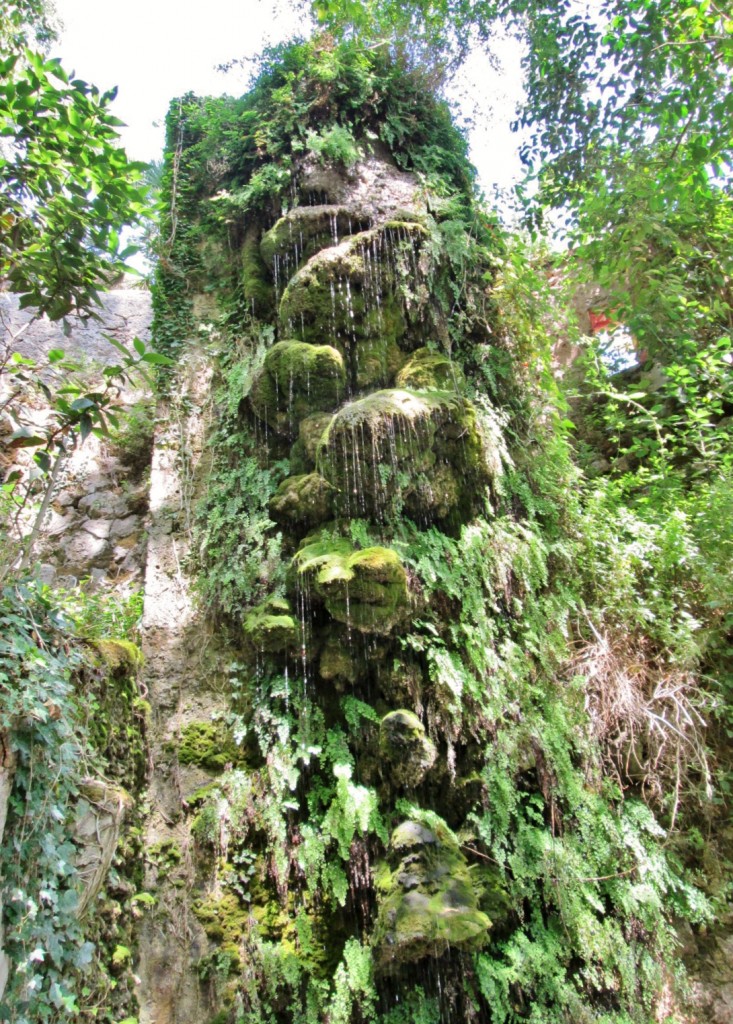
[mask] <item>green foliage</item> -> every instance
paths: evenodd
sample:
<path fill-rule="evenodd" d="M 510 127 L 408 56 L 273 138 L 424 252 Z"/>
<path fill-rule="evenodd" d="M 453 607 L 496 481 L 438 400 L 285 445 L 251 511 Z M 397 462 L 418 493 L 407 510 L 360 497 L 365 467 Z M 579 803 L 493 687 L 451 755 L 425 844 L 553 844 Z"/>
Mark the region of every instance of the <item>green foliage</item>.
<path fill-rule="evenodd" d="M 242 100 L 211 100 L 186 96 L 172 105 L 168 121 L 168 143 L 163 191 L 167 208 L 164 220 L 160 275 L 169 293 L 163 315 L 159 326 L 165 331 L 165 316 L 180 316 L 171 300 L 177 276 L 198 273 L 201 263 L 201 242 L 208 237 L 223 237 L 220 225 L 288 205 L 295 160 L 307 150 L 350 167 L 363 147 L 378 137 L 386 143 L 401 166 L 419 169 L 442 191 L 450 187 L 471 195 L 474 173 L 467 159 L 466 143 L 452 123 L 447 107 L 434 99 L 418 71 L 409 72 L 393 61 L 386 49 L 364 47 L 354 41 L 335 44 L 325 36 L 312 41 L 278 47 L 264 54 L 252 89 Z M 208 168 L 220 169 L 212 181 Z"/>
<path fill-rule="evenodd" d="M 6 5 L 0 25 L 0 39 L 3 51 L 9 53 L 19 52 L 29 45 L 34 45 L 44 51 L 51 42 L 56 40 L 58 34 L 53 3 L 49 0 L 13 0 Z"/>
<path fill-rule="evenodd" d="M 687 344 L 716 344 L 730 329 L 730 196 L 727 181 L 733 155 L 730 82 L 733 63 L 733 22 L 718 3 L 687 4 L 687 0 L 608 0 L 581 11 L 572 5 L 532 0 L 468 3 L 458 0 L 433 3 L 384 0 L 366 6 L 338 0 L 310 4 L 318 21 L 333 31 L 351 33 L 358 39 L 401 47 L 403 38 L 436 67 L 463 60 L 471 38 L 491 50 L 498 29 L 505 28 L 525 41 L 526 98 L 516 123 L 526 134 L 521 156 L 540 183 L 531 200 L 525 185 L 520 188 L 531 224 L 540 225 L 547 206 L 565 211 L 564 231 L 573 242 L 575 273 L 604 286 L 606 307 L 630 330 L 641 349 L 667 360 Z"/>
<path fill-rule="evenodd" d="M 72 590 L 55 591 L 55 598 L 62 602 L 64 617 L 71 626 L 73 632 L 84 639 L 97 640 L 112 638 L 137 640 L 143 609 L 143 594 L 141 590 L 132 590 L 126 595 L 94 590 L 89 581 L 82 581 Z"/>
<path fill-rule="evenodd" d="M 112 449 L 121 461 L 130 471 L 133 477 L 140 477 L 150 466 L 154 441 L 155 419 L 155 405 L 153 399 L 142 399 L 124 414 L 121 425 L 111 438 Z"/>
<path fill-rule="evenodd" d="M 92 941 L 107 942 L 102 917 L 90 926 L 77 918 L 82 885 L 76 869 L 78 849 L 73 837 L 73 820 L 83 804 L 79 791 L 82 781 L 102 771 L 132 787 L 141 785 L 147 764 L 141 739 L 145 722 L 130 664 L 110 664 L 99 657 L 99 652 L 75 641 L 70 631 L 70 616 L 78 614 L 78 597 L 67 610 L 60 599 L 35 583 L 20 581 L 3 589 L 0 599 L 0 734 L 13 783 L 0 859 L 3 866 L 2 890 L 5 919 L 5 947 L 12 965 L 4 1002 L 5 1018 L 15 1024 L 64 1021 L 71 1013 L 80 1019 L 93 1019 L 96 998 L 114 1004 L 111 990 L 119 984 L 109 976 L 106 952 Z M 117 906 L 115 915 L 117 943 L 129 921 Z"/>
<path fill-rule="evenodd" d="M 268 503 L 287 471 L 287 462 L 262 468 L 258 456 L 258 440 L 252 427 L 237 421 L 239 403 L 249 388 L 258 359 L 256 346 L 254 352 L 230 363 L 224 370 L 222 386 L 218 398 L 222 412 L 218 427 L 210 439 L 213 457 L 207 490 L 196 512 L 196 533 L 195 564 L 199 571 L 199 588 L 201 596 L 213 615 L 222 613 L 239 620 L 248 608 L 262 600 L 282 583 L 284 568 L 281 552 L 281 536 L 272 532 L 274 524 L 269 517 Z"/>
<path fill-rule="evenodd" d="M 86 311 L 95 300 L 102 281 L 121 268 L 129 252 L 120 249 L 119 234 L 121 227 L 140 216 L 144 209 L 144 196 L 137 184 L 143 165 L 130 163 L 117 144 L 119 121 L 108 110 L 115 92 L 103 94 L 79 78 L 71 81 L 58 60 L 51 60 L 27 50 L 23 56 L 11 54 L 0 64 L 0 134 L 10 141 L 0 162 L 2 241 L 0 245 L 0 282 L 20 297 L 21 307 L 32 306 L 56 320 L 75 310 Z"/>
<path fill-rule="evenodd" d="M 349 128 L 339 125 L 334 125 L 320 133 L 310 132 L 306 139 L 307 148 L 317 156 L 324 163 L 340 164 L 348 169 L 357 162 L 360 154 L 357 145 Z"/>
<path fill-rule="evenodd" d="M 649 1024 L 674 964 L 673 920 L 706 921 L 711 907 L 675 855 L 676 831 L 710 810 L 712 777 L 702 725 L 712 703 L 700 684 L 729 694 L 730 587 L 721 579 L 733 534 L 727 488 L 708 471 L 727 479 L 728 352 L 702 306 L 711 279 L 723 280 L 723 259 L 698 271 L 699 290 L 686 306 L 655 290 L 669 326 L 677 323 L 661 394 L 610 378 L 590 354 L 585 393 L 604 396 L 600 433 L 627 465 L 586 480 L 593 445 L 551 377 L 547 326 L 554 314 L 542 256 L 531 265 L 524 245 L 497 240 L 494 223 L 471 206 L 471 174 L 445 109 L 419 95 L 425 81 L 388 58 L 386 47 L 318 40 L 268 53 L 250 96 L 221 102 L 187 99 L 175 108 L 169 161 L 172 244 L 168 254 L 193 290 L 212 285 L 200 270 L 210 236 L 238 246 L 246 217 L 254 236 L 298 197 L 296 163 L 309 146 L 328 160 L 352 159 L 348 143 L 368 146 L 372 133 L 387 142 L 400 165 L 420 170 L 439 200 L 420 235 L 432 268 L 427 284 L 441 344 L 458 366 L 447 392 L 445 424 L 467 439 L 475 418 L 485 445 L 475 447 L 477 495 L 446 532 L 425 516 L 427 500 L 415 504 L 413 523 L 402 504 L 379 515 L 362 501 L 357 520 L 344 515 L 307 537 L 274 528 L 266 508 L 286 467 L 286 440 L 251 422 L 250 386 L 275 335 L 236 298 L 236 261 L 223 262 L 214 281 L 227 303 L 211 482 L 197 524 L 203 599 L 235 628 L 252 607 L 292 607 L 301 642 L 248 650 L 231 670 L 232 701 L 227 720 L 253 768 L 224 774 L 196 805 L 193 830 L 201 847 L 228 859 L 212 868 L 227 891 L 232 949 L 203 963 L 201 971 L 235 984 L 245 1022 L 380 1020 L 385 1024 L 477 1017 L 506 1022 Z M 366 945 L 377 919 L 372 867 L 385 856 L 389 834 L 405 819 L 451 836 L 485 903 L 476 912 L 496 920 L 479 954 L 455 947 L 425 969 L 425 991 L 414 989 L 403 963 Z M 380 759 L 378 721 L 397 706 L 413 715 L 439 756 L 410 791 Z M 376 587 L 357 595 L 350 569 L 376 552 L 404 567 L 404 614 L 380 630 L 355 614 L 356 598 L 376 604 Z M 396 418 L 392 392 L 351 399 L 330 426 L 369 410 L 386 438 Z M 691 212 L 679 204 L 680 232 L 658 256 L 679 254 L 675 283 L 690 264 Z M 403 469 L 385 462 L 372 474 L 383 486 Z M 233 983 L 230 963 L 246 949 L 248 971 Z M 448 10 L 470 17 L 467 5 L 440 5 L 435 26 Z M 336 604 L 327 590 L 336 578 L 345 586 Z M 416 428 L 392 443 L 417 444 Z M 436 403 L 435 392 L 420 389 L 420 403 Z M 716 544 L 705 538 L 716 517 Z M 427 306 L 414 286 L 408 298 Z M 341 927 L 347 915 L 359 937 Z"/>
<path fill-rule="evenodd" d="M 70 804 L 82 773 L 94 763 L 74 729 L 80 710 L 75 699 L 71 677 L 81 660 L 78 650 L 68 654 L 61 639 L 60 624 L 51 605 L 33 587 L 18 585 L 4 589 L 0 602 L 3 639 L 0 643 L 0 729 L 11 741 L 16 767 L 2 854 L 7 949 L 16 966 L 6 996 L 14 1010 L 10 1019 L 18 1023 L 55 1019 L 58 1013 L 76 1009 L 76 983 L 80 971 L 91 962 L 93 950 L 74 915 L 78 903 L 74 846 L 69 837 Z"/>

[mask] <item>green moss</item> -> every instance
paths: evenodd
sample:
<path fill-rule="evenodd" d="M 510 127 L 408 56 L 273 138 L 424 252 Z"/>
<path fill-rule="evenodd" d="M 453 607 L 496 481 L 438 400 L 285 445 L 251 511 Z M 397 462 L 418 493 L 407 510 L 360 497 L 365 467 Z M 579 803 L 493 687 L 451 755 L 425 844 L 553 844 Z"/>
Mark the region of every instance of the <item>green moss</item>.
<path fill-rule="evenodd" d="M 382 775 L 396 785 L 413 788 L 418 785 L 435 762 L 437 755 L 436 747 L 426 735 L 424 726 L 416 715 L 408 710 L 400 709 L 384 716 L 380 724 L 379 746 L 383 764 Z"/>
<path fill-rule="evenodd" d="M 339 245 L 327 248 L 315 255 L 291 279 L 282 297 L 279 314 L 282 331 L 298 332 L 304 341 L 318 342 L 327 337 L 334 339 L 347 360 L 352 386 L 358 389 L 388 384 L 405 360 L 399 345 L 407 330 L 406 301 L 401 290 L 403 281 L 409 281 L 411 291 L 417 287 L 415 251 L 428 232 L 417 223 L 394 222 L 384 226 L 355 234 Z"/>
<path fill-rule="evenodd" d="M 481 888 L 461 851 L 447 829 L 437 826 L 430 828 L 416 821 L 406 821 L 396 828 L 391 837 L 387 861 L 377 871 L 378 915 L 373 937 L 377 969 L 387 974 L 399 969 L 402 964 L 440 955 L 451 948 L 476 949 L 485 943 L 492 922 L 479 907 Z"/>
<path fill-rule="evenodd" d="M 317 457 L 318 470 L 338 491 L 335 508 L 342 515 L 366 514 L 379 519 L 405 511 L 418 522 L 466 520 L 477 505 L 489 478 L 484 440 L 477 427 L 475 411 L 471 403 L 454 392 L 388 389 L 347 404 L 334 415 L 321 440 Z"/>
<path fill-rule="evenodd" d="M 303 446 L 306 457 L 315 464 L 318 448 L 322 437 L 332 418 L 331 413 L 317 413 L 303 419 L 300 424 L 299 431 L 299 439 Z"/>
<path fill-rule="evenodd" d="M 336 240 L 360 230 L 362 225 L 354 217 L 353 210 L 345 207 L 330 205 L 298 207 L 279 219 L 270 230 L 263 235 L 260 247 L 261 258 L 271 268 L 276 258 L 280 259 L 279 276 L 283 277 L 289 270 L 291 274 L 295 271 L 295 255 L 296 249 L 300 260 L 307 259 L 324 248 L 336 244 Z"/>
<path fill-rule="evenodd" d="M 85 726 L 87 738 L 96 751 L 104 757 L 106 762 L 105 774 L 108 780 L 118 783 L 131 792 L 138 792 L 144 785 L 148 762 L 145 735 L 151 707 L 139 697 L 137 677 L 144 660 L 141 650 L 128 640 L 105 640 L 88 641 L 88 655 L 79 678 L 79 691 L 87 711 Z"/>
<path fill-rule="evenodd" d="M 393 325 L 383 323 L 391 311 L 388 306 L 386 313 L 382 312 L 381 323 L 376 323 L 374 333 L 359 341 L 350 354 L 353 367 L 353 380 L 354 390 L 358 392 L 390 383 L 405 361 L 405 355 L 399 346 L 397 338 L 403 333 L 401 316 L 395 315 Z"/>
<path fill-rule="evenodd" d="M 250 912 L 248 908 L 242 904 L 235 893 L 227 892 L 220 895 L 211 895 L 194 902 L 193 911 L 203 928 L 208 938 L 217 945 L 217 952 L 229 958 L 229 968 L 231 972 L 238 970 L 241 964 L 241 945 L 243 938 L 248 933 Z"/>
<path fill-rule="evenodd" d="M 457 365 L 444 355 L 426 348 L 421 348 L 412 353 L 407 361 L 397 375 L 395 381 L 396 387 L 404 389 L 425 390 L 448 390 L 460 386 L 463 376 Z"/>
<path fill-rule="evenodd" d="M 123 670 L 135 674 L 144 664 L 144 657 L 139 647 L 130 641 L 105 639 L 93 641 L 92 645 L 100 656 L 104 664 L 113 672 Z"/>
<path fill-rule="evenodd" d="M 223 770 L 230 763 L 234 764 L 242 761 L 242 752 L 221 724 L 209 722 L 192 722 L 183 729 L 179 745 L 168 744 L 175 750 L 179 763 L 183 765 L 193 765 L 213 771 Z"/>
<path fill-rule="evenodd" d="M 347 638 L 339 634 L 330 634 L 321 651 L 319 663 L 319 674 L 323 680 L 337 684 L 341 683 L 354 684 L 359 676 L 359 666 L 355 658 L 353 649 L 347 642 Z"/>
<path fill-rule="evenodd" d="M 297 620 L 292 614 L 289 601 L 279 598 L 270 598 L 253 609 L 244 617 L 243 628 L 246 639 L 257 650 L 272 653 L 284 652 L 293 649 L 299 642 L 299 626 Z"/>
<path fill-rule="evenodd" d="M 337 406 L 345 389 L 345 369 L 341 352 L 329 345 L 311 345 L 291 340 L 277 343 L 268 352 L 263 366 L 253 381 L 249 396 L 249 402 L 255 414 L 276 432 L 292 438 L 297 436 L 300 420 L 312 413 L 331 410 Z"/>
<path fill-rule="evenodd" d="M 410 603 L 405 570 L 396 552 L 389 548 L 371 547 L 356 551 L 350 541 L 325 535 L 316 541 L 309 537 L 294 558 L 298 573 L 311 575 L 316 593 L 323 598 L 327 610 L 334 619 L 364 633 L 388 634 L 410 614 Z"/>
<path fill-rule="evenodd" d="M 314 528 L 332 517 L 332 500 L 334 488 L 316 472 L 304 475 L 292 476 L 283 481 L 270 501 L 269 510 L 274 521 L 284 526 Z"/>
<path fill-rule="evenodd" d="M 242 286 L 245 297 L 253 314 L 261 319 L 269 319 L 274 309 L 275 301 L 274 288 L 267 278 L 266 268 L 260 256 L 259 239 L 259 231 L 255 224 L 247 229 L 242 247 Z"/>
<path fill-rule="evenodd" d="M 217 1013 L 206 1022 L 206 1024 L 229 1024 L 231 1016 L 231 1010 L 225 1009 Z"/>
<path fill-rule="evenodd" d="M 194 809 L 203 805 L 209 797 L 219 792 L 219 783 L 215 781 L 207 783 L 205 786 L 200 787 L 192 794 L 186 798 L 186 804 L 189 809 Z"/>
<path fill-rule="evenodd" d="M 182 859 L 182 853 L 178 842 L 174 839 L 167 839 L 151 845 L 146 849 L 146 859 L 157 868 L 159 878 L 168 875 L 177 868 Z"/>

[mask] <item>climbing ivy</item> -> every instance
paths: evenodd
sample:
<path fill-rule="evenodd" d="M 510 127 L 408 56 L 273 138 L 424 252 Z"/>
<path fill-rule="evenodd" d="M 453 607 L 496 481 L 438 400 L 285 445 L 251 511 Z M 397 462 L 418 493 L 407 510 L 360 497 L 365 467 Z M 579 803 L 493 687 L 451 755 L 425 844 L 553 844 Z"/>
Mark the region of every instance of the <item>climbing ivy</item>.
<path fill-rule="evenodd" d="M 82 888 L 78 867 L 79 842 L 74 833 L 74 821 L 85 800 L 80 792 L 89 779 L 107 771 L 133 789 L 142 787 L 146 762 L 143 740 L 146 710 L 136 691 L 135 670 L 140 654 L 132 642 L 100 640 L 97 648 L 75 636 L 72 615 L 79 620 L 81 597 L 77 594 L 66 609 L 62 599 L 34 581 L 18 581 L 0 593 L 0 725 L 5 765 L 13 782 L 2 850 L 5 947 L 12 965 L 1 1018 L 19 1024 L 42 1021 L 109 1019 L 117 1000 L 111 993 L 119 984 L 110 973 L 113 948 L 132 919 L 116 905 L 114 926 L 109 928 L 107 904 L 100 900 L 96 910 L 94 927 L 78 919 Z M 117 861 L 120 871 L 133 873 L 122 852 Z M 134 853 L 134 841 L 128 844 L 127 855 Z M 107 691 L 111 677 L 116 683 Z"/>

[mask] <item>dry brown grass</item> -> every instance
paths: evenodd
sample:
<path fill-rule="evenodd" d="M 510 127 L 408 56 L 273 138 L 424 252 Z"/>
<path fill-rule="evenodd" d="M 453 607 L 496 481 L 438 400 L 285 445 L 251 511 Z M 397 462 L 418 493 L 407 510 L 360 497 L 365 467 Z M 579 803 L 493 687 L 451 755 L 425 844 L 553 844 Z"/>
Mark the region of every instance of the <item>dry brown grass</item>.
<path fill-rule="evenodd" d="M 599 633 L 591 623 L 593 638 L 578 650 L 571 666 L 573 673 L 585 679 L 585 700 L 592 733 L 602 749 L 606 769 L 614 774 L 622 788 L 637 787 L 649 803 L 667 808 L 673 829 L 683 797 L 693 793 L 708 800 L 712 796 L 711 777 L 705 741 L 706 715 L 713 705 L 710 696 L 701 689 L 698 677 L 691 671 L 669 664 L 655 652 L 645 638 L 632 634 Z"/>

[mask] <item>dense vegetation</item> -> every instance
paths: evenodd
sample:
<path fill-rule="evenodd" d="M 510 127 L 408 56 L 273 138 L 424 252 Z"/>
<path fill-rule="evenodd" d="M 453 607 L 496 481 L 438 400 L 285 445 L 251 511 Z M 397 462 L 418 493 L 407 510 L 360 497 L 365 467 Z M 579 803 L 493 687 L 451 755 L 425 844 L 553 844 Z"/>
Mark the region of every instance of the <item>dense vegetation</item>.
<path fill-rule="evenodd" d="M 82 891 L 75 826 L 101 797 L 90 781 L 103 776 L 133 790 L 143 785 L 145 704 L 138 699 L 139 651 L 129 640 L 136 636 L 142 602 L 138 592 L 121 601 L 81 586 L 64 591 L 44 586 L 34 571 L 37 542 L 68 453 L 95 431 L 106 434 L 116 426 L 119 388 L 135 369 L 157 361 L 141 342 L 135 353 L 121 352 L 118 364 L 105 367 L 97 379 L 58 348 L 36 361 L 15 351 L 22 347 L 3 314 L 0 330 L 0 697 L 0 788 L 9 799 L 0 856 L 4 952 L 9 955 L 9 979 L 0 996 L 0 1019 L 19 1022 L 98 1018 L 103 1009 L 112 1020 L 122 998 L 129 999 L 128 987 L 114 978 L 114 949 L 125 940 L 132 919 L 110 900 L 99 900 L 93 922 L 80 920 Z M 139 183 L 141 167 L 129 161 L 118 143 L 118 121 L 110 111 L 114 93 L 103 94 L 81 79 L 71 79 L 58 60 L 47 58 L 55 37 L 53 9 L 42 0 L 13 0 L 0 12 L 0 287 L 38 315 L 58 320 L 70 313 L 91 314 L 99 293 L 123 268 L 122 227 L 138 221 L 146 199 Z M 135 878 L 137 846 L 129 836 L 121 847 L 118 866 Z"/>
<path fill-rule="evenodd" d="M 245 742 L 250 772 L 226 772 L 204 798 L 193 829 L 203 846 L 228 849 L 222 897 L 198 907 L 206 931 L 225 940 L 207 968 L 234 1020 L 416 1020 L 649 1021 L 672 977 L 675 920 L 699 922 L 726 904 L 729 872 L 724 857 L 714 878 L 694 871 L 698 845 L 724 811 L 729 778 L 721 741 L 729 729 L 731 595 L 723 566 L 730 550 L 728 347 L 714 326 L 674 345 L 675 357 L 652 382 L 638 370 L 615 375 L 592 342 L 574 370 L 574 393 L 561 393 L 549 372 L 558 305 L 521 244 L 504 236 L 473 196 L 464 143 L 441 105 L 425 101 L 425 79 L 388 49 L 322 38 L 268 55 L 251 93 L 240 101 L 183 100 L 171 107 L 167 175 L 170 232 L 157 293 L 158 336 L 175 352 L 186 287 L 214 290 L 225 311 L 217 327 L 222 379 L 212 473 L 200 511 L 198 566 L 205 603 L 238 652 L 233 671 L 232 729 Z M 382 476 L 386 505 L 367 496 L 360 515 L 338 506 L 328 532 L 308 536 L 272 519 L 303 456 L 279 441 L 263 396 L 263 374 L 276 374 L 272 286 L 246 233 L 254 224 L 257 237 L 297 204 L 303 159 L 350 166 L 379 139 L 400 166 L 419 172 L 430 200 L 426 220 L 431 351 L 453 360 L 457 393 L 472 404 L 493 453 L 491 489 L 466 518 L 426 518 L 405 478 Z M 493 930 L 478 952 L 455 949 L 431 970 L 398 967 L 399 987 L 382 973 L 372 883 L 354 874 L 383 857 L 390 833 L 405 817 L 454 840 L 471 862 Z M 322 679 L 350 671 L 287 656 L 289 630 L 319 630 L 318 594 L 337 618 L 340 606 L 327 588 L 364 552 L 394 551 L 421 592 L 419 615 L 387 643 L 385 658 L 395 658 L 395 679 L 356 671 L 348 697 L 324 693 Z M 404 791 L 374 770 L 374 753 L 390 690 L 412 675 L 435 743 L 454 772 L 441 780 L 455 796 L 449 805 L 425 782 Z M 317 571 L 314 594 L 296 616 L 288 560 L 294 548 L 296 572 Z M 367 408 L 367 396 L 349 416 L 388 416 L 388 398 Z M 316 467 L 338 486 L 338 474 L 321 453 Z M 342 934 L 340 906 L 359 923 Z M 245 413 L 248 407 L 270 424 L 270 436 Z M 238 973 L 243 942 L 247 952 L 246 984 Z M 383 606 L 399 619 L 396 597 Z"/>
<path fill-rule="evenodd" d="M 209 475 L 197 511 L 191 571 L 229 673 L 230 705 L 225 721 L 194 723 L 171 756 L 210 772 L 212 782 L 186 803 L 202 883 L 193 913 L 211 943 L 196 967 L 218 1022 L 465 1021 L 623 1024 L 680 1019 L 683 982 L 674 928 L 725 917 L 733 870 L 722 834 L 731 799 L 732 591 L 730 192 L 728 179 L 732 24 L 715 4 L 608 2 L 593 19 L 562 3 L 339 3 L 315 5 L 330 34 L 265 53 L 250 92 L 240 100 L 182 97 L 169 113 L 155 306 L 157 345 L 176 360 L 196 332 L 193 296 L 208 293 L 220 309 L 202 336 L 218 363 Z M 7 548 L 0 576 L 0 743 L 12 751 L 15 784 L 3 848 L 4 911 L 15 970 L 0 1017 L 12 1020 L 133 1019 L 134 913 L 104 901 L 97 923 L 80 922 L 72 819 L 84 810 L 81 782 L 99 771 L 137 793 L 143 788 L 147 706 L 137 695 L 135 649 L 100 645 L 102 637 L 134 635 L 140 598 L 125 608 L 86 596 L 53 594 L 28 578 L 34 538 Z M 53 33 L 46 5 L 29 0 L 1 16 L 0 126 L 12 144 L 2 152 L 0 277 L 23 301 L 58 317 L 87 305 L 119 257 L 118 229 L 143 203 L 135 169 L 116 147 L 110 99 L 23 46 Z M 260 242 L 294 206 L 323 199 L 298 192 L 304 164 L 350 171 L 372 150 L 418 176 L 426 208 L 417 216 L 407 210 L 388 236 L 392 336 L 369 351 L 391 369 L 375 379 L 344 375 L 333 347 L 317 366 L 350 393 L 326 436 L 289 435 L 318 389 L 281 403 L 306 356 L 277 315 L 278 283 L 261 257 Z M 441 71 L 459 61 L 472 31 L 484 42 L 502 21 L 527 38 L 529 160 L 541 185 L 527 218 L 536 234 L 544 206 L 564 209 L 576 252 L 564 276 L 602 284 L 605 310 L 634 337 L 623 368 L 614 363 L 604 340 L 581 337 L 548 279 L 553 259 L 537 244 L 507 235 L 477 198 L 465 143 L 433 91 Z M 428 834 L 460 889 L 463 932 L 415 955 L 379 907 L 400 907 L 398 852 Z M 17 423 L 11 443 L 36 450 L 33 487 L 14 475 L 3 483 L 4 519 L 51 493 L 65 450 L 109 419 L 105 390 L 50 395 L 56 416 L 44 437 Z M 397 386 L 412 396 L 422 452 L 380 467 L 354 509 L 339 478 L 355 465 L 327 439 L 369 430 L 379 454 Z M 15 396 L 44 388 L 36 367 L 15 362 L 0 366 Z M 578 344 L 581 353 L 559 384 L 552 374 L 552 343 L 560 334 Z M 133 890 L 141 884 L 139 834 L 132 828 L 120 854 Z M 110 383 L 139 363 L 164 362 L 143 348 L 106 374 Z M 433 474 L 436 456 L 461 467 L 458 479 Z M 389 758 L 395 734 L 413 754 L 402 765 Z M 455 423 L 466 440 L 461 449 L 441 448 Z M 302 484 L 315 463 L 329 486 Z"/>

